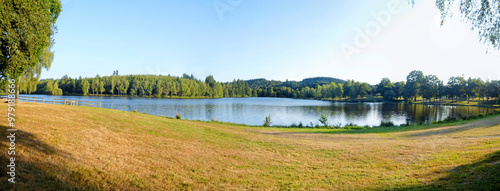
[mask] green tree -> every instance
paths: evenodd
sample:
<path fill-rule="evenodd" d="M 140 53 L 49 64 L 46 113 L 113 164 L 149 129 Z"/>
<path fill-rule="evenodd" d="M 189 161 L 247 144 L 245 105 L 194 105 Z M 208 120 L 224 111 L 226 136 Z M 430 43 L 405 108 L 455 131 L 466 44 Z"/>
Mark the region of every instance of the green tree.
<path fill-rule="evenodd" d="M 353 80 L 347 80 L 349 81 L 345 82 L 343 88 L 344 86 L 345 94 L 347 94 L 350 98 L 351 99 L 355 99 L 357 98 L 359 94 L 357 89 L 356 88 L 355 83 L 357 83 Z"/>
<path fill-rule="evenodd" d="M 99 88 L 101 95 L 102 95 L 105 90 L 104 83 L 102 80 L 99 84 Z"/>
<path fill-rule="evenodd" d="M 52 90 L 51 95 L 63 95 L 63 92 L 61 88 L 59 88 L 59 84 L 57 79 L 55 82 L 54 80 L 54 84 Z"/>
<path fill-rule="evenodd" d="M 448 85 L 447 89 L 447 93 L 451 98 L 452 96 L 452 102 L 454 97 L 456 98 L 456 101 L 458 101 L 458 98 L 462 97 L 465 93 L 466 81 L 463 77 L 459 76 L 455 76 L 457 77 L 450 77 L 447 84 Z"/>
<path fill-rule="evenodd" d="M 422 71 L 421 71 L 413 70 L 415 71 L 411 71 L 409 75 L 407 76 L 407 80 L 405 85 L 404 94 L 405 99 L 411 99 L 413 98 L 415 102 L 418 95 L 419 95 L 420 85 L 422 83 L 424 76 Z"/>
<path fill-rule="evenodd" d="M 213 76 L 211 75 L 210 75 L 206 77 L 205 82 L 208 86 L 213 88 L 216 82 Z"/>
<path fill-rule="evenodd" d="M 394 85 L 393 89 L 395 94 L 395 98 L 399 99 L 400 98 L 404 95 L 403 94 L 404 90 L 405 82 L 401 81 L 402 82 L 398 82 L 394 83 Z"/>
<path fill-rule="evenodd" d="M 334 91 L 335 93 L 335 97 L 340 98 L 342 98 L 344 94 L 343 86 L 344 85 L 340 83 L 338 84 L 337 85 L 337 86 Z"/>
<path fill-rule="evenodd" d="M 474 98 L 479 96 L 481 86 L 485 84 L 484 83 L 480 78 L 471 78 L 469 77 L 468 81 L 467 79 L 467 84 L 465 90 L 465 92 L 467 96 L 468 103 L 470 103 L 470 98 Z"/>
<path fill-rule="evenodd" d="M 160 80 L 159 79 L 156 83 L 155 90 L 155 96 L 159 98 L 160 98 L 163 93 L 163 82 Z"/>
<path fill-rule="evenodd" d="M 19 87 L 18 91 L 17 92 L 23 91 L 28 93 L 29 95 L 32 91 L 36 91 L 36 88 L 43 69 L 48 70 L 50 67 L 54 57 L 54 52 L 51 51 L 52 45 L 54 44 L 50 43 L 49 45 L 44 51 L 41 57 L 39 62 L 34 66 L 30 68 L 27 68 L 25 72 L 20 76 Z"/>
<path fill-rule="evenodd" d="M 500 99 L 500 80 L 494 80 L 490 82 L 488 82 L 486 83 L 487 93 L 487 97 L 490 98 L 497 98 L 497 105 Z"/>
<path fill-rule="evenodd" d="M 110 92 L 113 96 L 114 95 L 114 91 L 116 86 L 116 81 L 114 75 L 111 77 L 111 87 Z M 114 70 L 113 75 L 115 72 Z"/>
<path fill-rule="evenodd" d="M 397 97 L 397 96 L 393 89 L 394 86 L 390 80 L 391 79 L 385 78 L 384 77 L 378 85 L 377 84 L 377 89 L 381 94 L 385 100 L 392 100 Z"/>
<path fill-rule="evenodd" d="M 38 68 L 44 68 L 38 66 L 45 61 L 44 56 L 50 48 L 56 28 L 55 23 L 61 11 L 61 3 L 57 0 L 34 0 L 32 1 L 3 1 L 0 6 L 0 28 L 1 32 L 0 39 L 0 81 L 4 81 L 8 78 L 16 79 L 16 87 L 18 91 L 16 93 L 16 99 L 19 95 L 21 76 L 30 70 L 35 71 L 32 73 L 37 73 Z"/>
<path fill-rule="evenodd" d="M 364 97 L 364 96 L 368 95 L 369 92 L 371 92 L 371 86 L 367 83 L 361 83 L 359 87 L 359 93 L 363 99 Z"/>
<path fill-rule="evenodd" d="M 426 75 L 423 80 L 420 89 L 421 89 L 421 93 L 423 98 L 429 100 L 432 98 L 433 98 L 437 97 L 438 93 L 438 89 L 441 82 L 436 75 Z"/>
<path fill-rule="evenodd" d="M 84 80 L 82 87 L 82 91 L 84 95 L 87 95 L 90 87 L 90 83 L 86 80 Z"/>
<path fill-rule="evenodd" d="M 120 81 L 118 90 L 120 94 L 121 95 L 126 95 L 129 87 L 129 81 L 127 79 L 123 79 L 121 80 Z"/>

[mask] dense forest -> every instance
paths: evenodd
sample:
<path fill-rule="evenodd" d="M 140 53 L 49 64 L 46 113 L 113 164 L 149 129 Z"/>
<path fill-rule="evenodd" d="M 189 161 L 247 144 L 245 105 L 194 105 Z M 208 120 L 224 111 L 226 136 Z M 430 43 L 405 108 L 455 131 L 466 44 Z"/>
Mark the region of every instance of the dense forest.
<path fill-rule="evenodd" d="M 328 99 L 347 100 L 362 99 L 368 96 L 380 96 L 383 100 L 390 101 L 400 100 L 413 101 L 420 97 L 427 101 L 438 100 L 442 98 L 448 98 L 454 100 L 468 100 L 472 98 L 478 98 L 483 100 L 498 99 L 500 94 L 500 81 L 496 80 L 490 81 L 484 81 L 479 78 L 465 78 L 461 76 L 450 77 L 446 85 L 434 75 L 425 75 L 420 71 L 413 71 L 407 76 L 407 80 L 393 83 L 390 79 L 384 78 L 377 84 L 373 85 L 352 80 L 345 81 L 340 79 L 325 77 L 308 78 L 301 81 L 278 81 L 262 79 L 245 80 L 234 80 L 230 82 L 217 82 L 213 76 L 208 76 L 204 80 L 198 79 L 191 75 L 185 74 L 181 77 L 157 75 L 118 75 L 118 71 L 114 71 L 112 76 L 98 76 L 91 78 L 71 78 L 65 75 L 60 79 L 46 79 L 35 82 L 26 82 L 21 85 L 21 93 L 32 94 L 68 95 L 144 96 L 172 98 L 210 98 L 233 97 L 281 97 L 311 99 Z M 3 88 L 0 93 L 5 92 L 7 88 Z"/>

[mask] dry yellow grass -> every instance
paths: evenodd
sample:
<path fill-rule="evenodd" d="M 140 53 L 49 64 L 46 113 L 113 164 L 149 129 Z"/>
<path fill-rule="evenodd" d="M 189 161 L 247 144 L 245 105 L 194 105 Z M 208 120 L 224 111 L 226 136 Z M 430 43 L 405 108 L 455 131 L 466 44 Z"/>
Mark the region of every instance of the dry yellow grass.
<path fill-rule="evenodd" d="M 77 189 L 92 190 L 182 190 L 271 189 L 328 190 L 339 189 L 343 190 L 428 189 L 447 189 L 462 188 L 495 189 L 499 187 L 500 115 L 464 124 L 420 130 L 380 133 L 354 133 L 338 133 L 334 130 L 325 130 L 321 133 L 311 133 L 306 130 L 249 127 L 171 119 L 138 113 L 94 108 L 28 103 L 23 103 L 16 106 L 17 128 L 16 184 L 8 184 L 6 172 L 1 173 L 0 190 L 73 190 Z M 8 140 L 5 136 L 0 142 L 2 164 L 7 165 Z M 0 122 L 0 131 L 7 135 L 7 122 L 5 117 Z M 0 109 L 3 117 L 7 112 L 7 105 L 1 102 Z"/>

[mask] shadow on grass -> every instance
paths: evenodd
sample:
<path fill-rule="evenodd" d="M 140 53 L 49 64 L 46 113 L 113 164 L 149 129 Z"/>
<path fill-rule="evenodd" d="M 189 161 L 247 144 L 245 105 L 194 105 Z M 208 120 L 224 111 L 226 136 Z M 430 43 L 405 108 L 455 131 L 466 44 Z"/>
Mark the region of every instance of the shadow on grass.
<path fill-rule="evenodd" d="M 49 159 L 64 157 L 62 158 L 75 161 L 70 154 L 57 149 L 52 146 L 42 142 L 36 136 L 24 131 L 18 130 L 14 132 L 7 131 L 8 127 L 0 126 L 0 135 L 3 135 L 0 139 L 0 165 L 4 168 L 0 174 L 0 190 L 79 190 L 83 189 L 88 190 L 99 190 L 94 185 L 87 185 L 81 181 L 82 175 L 77 172 L 76 173 L 65 168 L 63 164 L 50 161 Z M 12 178 L 6 173 L 10 170 L 7 167 L 11 157 L 15 157 L 15 183 L 8 182 L 8 178 Z M 11 143 L 7 136 L 11 133 L 15 133 L 15 147 L 16 155 L 8 155 L 8 151 Z M 34 157 L 42 155 L 47 161 Z"/>
<path fill-rule="evenodd" d="M 469 164 L 459 166 L 449 171 L 447 176 L 427 185 L 415 185 L 403 188 L 396 190 L 491 190 L 493 191 L 500 190 L 500 151 L 496 151 L 483 159 L 483 160 Z"/>

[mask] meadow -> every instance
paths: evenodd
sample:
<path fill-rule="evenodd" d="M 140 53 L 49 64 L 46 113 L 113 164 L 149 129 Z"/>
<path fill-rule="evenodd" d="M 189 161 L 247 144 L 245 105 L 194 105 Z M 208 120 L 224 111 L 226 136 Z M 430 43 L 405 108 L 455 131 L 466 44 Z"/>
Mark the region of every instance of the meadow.
<path fill-rule="evenodd" d="M 500 115 L 462 122 L 355 130 L 347 129 L 269 128 L 210 122 L 201 122 L 173 119 L 133 112 L 94 108 L 32 103 L 19 103 L 16 107 L 16 125 L 18 129 L 16 136 L 16 184 L 7 183 L 7 175 L 4 171 L 0 176 L 0 190 L 231 190 L 235 189 L 268 190 L 429 190 L 437 189 L 458 190 L 500 190 Z M 1 160 L 4 167 L 8 161 L 9 140 L 5 137 L 0 140 Z M 7 120 L 0 120 L 0 131 L 7 136 Z M 1 102 L 0 111 L 6 116 L 8 104 Z"/>

